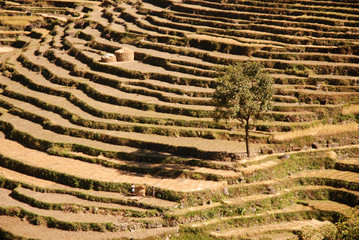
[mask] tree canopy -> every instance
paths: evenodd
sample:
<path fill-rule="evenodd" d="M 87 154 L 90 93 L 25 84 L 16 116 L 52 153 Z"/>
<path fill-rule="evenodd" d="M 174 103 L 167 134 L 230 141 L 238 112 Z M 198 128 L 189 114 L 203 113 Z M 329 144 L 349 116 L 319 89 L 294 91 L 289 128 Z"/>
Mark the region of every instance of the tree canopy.
<path fill-rule="evenodd" d="M 250 157 L 249 144 L 249 133 L 250 123 L 257 119 L 261 119 L 263 115 L 261 113 L 272 109 L 273 105 L 271 100 L 274 94 L 273 81 L 269 73 L 263 73 L 261 64 L 254 62 L 239 63 L 241 64 L 230 65 L 223 70 L 219 71 L 218 83 L 214 95 L 213 100 L 216 107 L 214 114 L 214 118 L 217 122 L 222 119 L 237 119 L 244 124 L 246 135 L 247 156 Z"/>

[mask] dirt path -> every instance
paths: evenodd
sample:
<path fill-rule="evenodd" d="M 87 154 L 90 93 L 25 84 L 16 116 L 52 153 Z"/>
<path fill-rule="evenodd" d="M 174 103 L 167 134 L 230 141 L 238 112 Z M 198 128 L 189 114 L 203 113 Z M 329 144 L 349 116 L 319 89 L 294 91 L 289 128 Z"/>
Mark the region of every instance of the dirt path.
<path fill-rule="evenodd" d="M 205 88 L 188 85 L 180 85 L 164 82 L 159 80 L 151 79 L 146 79 L 145 82 L 154 86 L 157 86 L 161 88 L 167 88 L 169 92 L 159 90 L 157 91 L 150 88 L 142 87 L 143 88 L 154 92 L 158 92 L 172 97 L 179 97 L 179 96 L 183 97 L 182 95 L 171 93 L 171 89 L 176 89 L 187 92 L 189 96 L 193 93 L 211 93 L 215 91 L 210 88 Z M 94 74 L 99 75 L 99 72 L 93 71 L 89 67 L 78 60 L 74 57 L 68 54 L 61 50 L 54 49 L 55 56 L 66 61 L 73 63 L 77 66 L 77 68 L 90 73 Z M 144 81 L 142 80 L 130 78 L 126 78 L 111 74 L 103 72 L 101 72 L 101 76 L 116 80 L 122 83 L 126 86 L 133 88 L 141 88 L 132 84 L 138 83 L 142 83 Z M 111 44 L 115 44 L 119 47 L 128 47 L 136 52 L 140 51 L 137 48 L 131 45 L 117 43 L 115 42 L 110 42 Z M 161 52 L 155 51 L 153 54 L 151 49 L 144 49 L 141 51 L 148 51 L 148 55 L 149 54 L 156 56 Z"/>
<path fill-rule="evenodd" d="M 165 130 L 177 132 L 178 131 L 205 131 L 219 133 L 231 133 L 227 130 L 217 129 L 209 129 L 190 127 L 172 126 L 152 124 L 135 123 L 122 121 L 113 119 L 106 119 L 94 116 L 87 113 L 83 111 L 79 108 L 73 105 L 66 100 L 61 102 L 61 97 L 59 101 L 55 101 L 55 99 L 51 101 L 50 100 L 46 101 L 49 104 L 63 108 L 70 112 L 70 113 L 78 116 L 86 121 L 94 121 L 94 122 L 111 124 L 124 127 L 128 126 L 137 127 L 145 127 L 154 130 L 160 128 Z M 29 103 L 20 101 L 15 99 L 0 95 L 0 99 L 6 102 L 13 104 L 14 106 L 24 110 L 38 114 L 45 114 L 46 117 L 49 113 L 48 112 Z M 35 95 L 34 93 L 24 88 L 26 96 L 39 97 L 40 93 Z M 8 88 L 19 92 L 23 87 L 19 85 L 18 88 Z M 236 130 L 235 133 L 240 134 L 244 134 L 243 131 Z M 167 135 L 165 134 L 157 134 L 160 135 Z"/>
<path fill-rule="evenodd" d="M 83 31 L 95 37 L 96 41 L 106 44 L 118 47 L 127 47 L 137 52 L 148 54 L 152 56 L 155 56 L 160 57 L 165 59 L 181 61 L 200 64 L 209 67 L 214 67 L 217 65 L 201 60 L 201 59 L 189 56 L 182 55 L 171 53 L 155 50 L 153 49 L 143 48 L 128 44 L 124 44 L 119 42 L 110 41 L 106 39 L 101 37 L 101 33 L 97 29 L 93 29 L 88 27 L 84 30 Z M 148 3 L 143 3 L 146 4 Z"/>
<path fill-rule="evenodd" d="M 112 192 L 97 191 L 80 189 L 71 187 L 53 182 L 30 176 L 23 174 L 4 168 L 0 167 L 0 175 L 8 179 L 19 182 L 28 184 L 30 185 L 48 189 L 56 189 L 85 194 L 90 196 L 107 198 L 123 200 L 128 201 L 134 201 L 148 205 L 151 205 L 155 207 L 166 208 L 172 208 L 178 205 L 177 203 L 155 198 L 143 197 L 132 196 L 128 196 L 123 194 Z"/>
<path fill-rule="evenodd" d="M 359 158 L 357 159 L 348 159 L 340 160 L 336 160 L 336 163 L 339 163 L 353 165 L 359 165 Z"/>
<path fill-rule="evenodd" d="M 277 210 L 267 211 L 264 213 L 257 214 L 253 215 L 237 216 L 231 217 L 226 217 L 216 218 L 208 221 L 197 223 L 193 223 L 189 225 L 192 227 L 198 228 L 211 225 L 215 225 L 220 222 L 225 221 L 239 219 L 244 218 L 248 218 L 260 216 L 266 216 L 271 214 L 282 213 L 286 213 L 302 211 L 308 211 L 313 209 L 311 207 L 295 204 L 297 205 L 295 205 L 285 208 Z"/>
<path fill-rule="evenodd" d="M 120 152 L 133 153 L 138 151 L 140 149 L 130 147 L 110 144 L 100 142 L 87 139 L 81 138 L 72 137 L 67 135 L 60 135 L 48 130 L 44 130 L 41 125 L 35 124 L 33 122 L 19 118 L 19 117 L 6 113 L 0 117 L 0 120 L 13 124 L 18 130 L 29 134 L 38 139 L 41 139 L 52 142 L 60 143 L 77 144 L 87 146 L 94 148 L 101 149 L 107 151 L 116 151 Z"/>
<path fill-rule="evenodd" d="M 330 222 L 326 221 L 325 220 L 324 222 L 313 219 L 312 220 L 296 221 L 278 223 L 259 226 L 245 228 L 233 229 L 220 232 L 211 232 L 211 235 L 217 237 L 249 237 L 254 236 L 268 232 L 281 231 L 292 231 L 299 230 L 304 227 L 309 226 L 316 228 L 318 228 L 323 225 L 326 224 L 330 224 Z"/>
<path fill-rule="evenodd" d="M 244 174 L 252 174 L 256 171 L 265 170 L 269 168 L 271 168 L 281 163 L 279 162 L 281 161 L 265 161 L 265 162 L 257 164 L 249 165 L 251 166 L 237 168 L 237 170 L 241 171 Z"/>
<path fill-rule="evenodd" d="M 8 89 L 12 91 L 17 92 L 23 95 L 28 96 L 47 102 L 52 105 L 60 107 L 66 109 L 74 114 L 78 115 L 85 119 L 89 119 L 95 121 L 111 123 L 119 124 L 140 125 L 137 123 L 126 122 L 122 121 L 113 119 L 106 119 L 94 116 L 82 110 L 82 109 L 68 101 L 66 98 L 60 97 L 39 92 L 32 90 L 16 82 L 13 82 L 7 79 L 0 76 L 2 83 L 6 84 Z M 195 118 L 189 117 L 176 115 L 166 114 L 159 113 L 151 111 L 142 111 L 125 107 L 122 107 L 95 101 L 85 97 L 81 98 L 83 96 L 75 96 L 92 107 L 96 109 L 105 113 L 122 113 L 125 115 L 133 115 L 139 117 L 152 117 L 168 119 L 181 119 L 190 121 L 191 120 L 198 120 Z M 159 126 L 155 124 L 143 124 L 147 126 L 170 128 L 187 129 L 191 130 L 191 128 L 182 127 L 178 126 L 174 127 L 168 126 Z M 15 102 L 12 99 L 11 102 Z M 68 89 L 64 87 L 63 89 Z M 92 103 L 95 105 L 90 105 Z"/>
<path fill-rule="evenodd" d="M 101 158 L 116 163 L 125 164 L 130 166 L 134 166 L 138 167 L 151 169 L 152 168 L 159 168 L 169 170 L 181 170 L 196 173 L 212 174 L 218 176 L 225 178 L 233 178 L 242 176 L 243 175 L 239 172 L 227 170 L 216 169 L 203 167 L 184 165 L 177 164 L 161 163 L 151 163 L 141 162 L 125 161 L 114 159 L 109 159 L 105 157 L 102 156 Z M 86 156 L 89 157 L 91 156 Z"/>
<path fill-rule="evenodd" d="M 45 117 L 50 120 L 51 123 L 68 128 L 100 133 L 124 139 L 128 139 L 140 141 L 145 143 L 150 142 L 173 146 L 177 146 L 193 148 L 203 151 L 214 152 L 218 151 L 223 152 L 228 152 L 241 153 L 245 151 L 245 145 L 243 142 L 239 142 L 224 140 L 214 140 L 195 137 L 171 137 L 152 134 L 147 134 L 132 132 L 126 132 L 107 130 L 88 128 L 72 124 L 71 122 L 54 113 L 40 109 L 36 109 L 33 107 L 32 109 L 36 110 L 35 114 Z M 60 135 L 47 130 L 41 130 L 41 125 L 36 124 L 26 121 L 35 128 L 43 132 L 46 132 L 46 135 L 40 135 L 29 128 L 25 131 L 36 135 L 40 138 L 51 140 L 53 136 L 59 136 L 59 138 L 55 137 L 59 141 L 70 142 L 69 139 L 76 139 L 74 142 L 91 146 L 97 146 L 104 150 L 103 146 L 105 146 L 107 150 L 116 150 L 124 152 L 134 152 L 138 150 L 138 148 L 134 147 L 114 145 L 91 140 L 92 139 L 76 138 L 65 135 Z M 5 114 L 0 118 L 4 120 L 15 123 L 21 124 L 21 119 L 16 116 L 13 122 L 11 114 Z M 26 104 L 23 104 L 17 107 L 25 109 Z M 255 149 L 259 148 L 262 145 L 256 145 Z"/>
<path fill-rule="evenodd" d="M 331 211 L 343 213 L 348 213 L 349 210 L 350 212 L 351 207 L 345 204 L 342 204 L 337 202 L 326 200 L 327 201 L 319 200 L 312 200 L 308 201 L 309 206 L 323 211 Z"/>
<path fill-rule="evenodd" d="M 108 215 L 98 214 L 88 213 L 90 212 L 84 213 L 85 212 L 76 213 L 60 211 L 52 210 L 46 210 L 30 206 L 22 202 L 15 200 L 8 195 L 12 192 L 9 190 L 0 188 L 0 206 L 5 208 L 14 206 L 19 207 L 27 211 L 38 215 L 52 217 L 60 221 L 73 222 L 81 222 L 85 223 L 86 222 L 103 223 L 112 222 L 117 224 L 128 221 L 138 221 L 142 218 L 124 218 L 121 216 Z M 159 221 L 161 218 L 150 218 L 146 220 L 154 220 Z"/>
<path fill-rule="evenodd" d="M 16 70 L 23 75 L 27 76 L 31 79 L 36 79 L 36 84 L 50 87 L 55 89 L 59 88 L 75 95 L 77 98 L 86 103 L 90 106 L 101 111 L 105 112 L 120 113 L 125 115 L 129 115 L 143 117 L 149 117 L 173 119 L 192 120 L 198 120 L 198 118 L 181 115 L 177 115 L 173 114 L 163 113 L 152 111 L 145 111 L 136 109 L 129 107 L 110 104 L 103 102 L 97 101 L 89 97 L 81 91 L 67 87 L 63 87 L 61 88 L 57 85 L 51 83 L 45 79 L 40 75 L 23 68 L 19 66 L 16 66 Z M 66 99 L 52 95 L 44 94 L 40 94 L 38 95 L 43 97 L 41 99 L 45 100 L 50 99 L 64 99 L 61 101 L 66 101 Z M 5 78 L 3 78 L 7 85 L 19 86 L 19 83 L 13 83 Z M 199 120 L 207 120 L 211 120 L 208 118 L 202 118 Z"/>
<path fill-rule="evenodd" d="M 144 73 L 156 73 L 165 75 L 169 75 L 174 77 L 185 78 L 204 80 L 209 81 L 213 81 L 213 78 L 205 77 L 201 77 L 185 73 L 183 73 L 175 71 L 167 70 L 164 68 L 144 63 L 136 61 L 131 61 L 125 62 L 127 61 L 123 62 L 119 62 L 109 63 L 106 64 L 110 65 L 128 70 L 133 71 L 138 71 Z M 99 61 L 101 57 L 101 55 L 94 53 L 90 47 L 87 47 L 82 44 L 76 44 L 76 48 L 84 53 L 91 58 L 95 60 Z M 73 40 L 77 42 L 77 39 Z"/>
<path fill-rule="evenodd" d="M 126 138 L 137 139 L 143 141 L 152 141 L 165 144 L 171 144 L 177 146 L 184 146 L 191 147 L 196 146 L 199 150 L 214 151 L 242 152 L 245 151 L 245 144 L 242 142 L 237 142 L 221 140 L 214 140 L 199 138 L 192 138 L 180 137 L 176 138 L 157 135 L 144 134 L 132 132 L 117 132 L 97 129 L 96 132 L 107 133 L 105 134 L 115 135 Z M 50 112 L 46 115 L 52 115 L 52 121 L 61 125 L 66 125 L 69 127 L 75 127 L 79 129 L 83 129 L 92 130 L 87 128 L 76 126 L 61 118 L 57 115 Z M 15 91 L 23 90 L 22 94 L 26 94 L 26 92 L 31 92 L 27 89 L 23 88 L 22 89 L 20 84 L 7 80 L 3 82 L 9 86 L 9 87 Z M 45 94 L 37 94 L 37 97 L 42 96 L 44 97 L 40 98 L 48 103 L 47 99 L 58 99 L 58 97 L 53 96 Z M 82 93 L 79 91 L 73 93 L 77 97 Z M 62 103 L 67 100 L 62 99 Z M 255 147 L 260 147 L 259 145 Z M 43 83 L 46 84 L 46 82 Z M 69 110 L 72 111 L 72 109 Z"/>
<path fill-rule="evenodd" d="M 88 207 L 99 207 L 109 209 L 124 210 L 128 210 L 139 211 L 143 212 L 146 210 L 141 208 L 136 207 L 128 206 L 112 203 L 105 203 L 86 200 L 78 198 L 77 197 L 65 194 L 51 193 L 46 193 L 33 191 L 29 189 L 23 188 L 17 188 L 16 191 L 26 196 L 30 197 L 39 201 L 42 202 L 58 204 L 73 204 L 82 205 Z"/>
<path fill-rule="evenodd" d="M 176 232 L 178 228 L 174 227 L 168 228 L 142 229 L 136 230 L 132 232 L 102 232 L 90 232 L 92 231 L 81 232 L 67 231 L 50 228 L 42 225 L 36 226 L 31 224 L 26 221 L 22 221 L 18 218 L 7 216 L 0 216 L 0 228 L 6 231 L 8 231 L 18 236 L 23 236 L 23 237 L 40 239 L 45 240 L 56 240 L 61 239 L 76 240 L 80 239 L 95 240 L 99 240 L 124 238 L 143 239 L 154 236 Z"/>
<path fill-rule="evenodd" d="M 147 176 L 136 176 L 129 174 L 124 174 L 115 169 L 103 167 L 99 165 L 83 162 L 71 159 L 49 155 L 48 154 L 31 149 L 26 148 L 18 143 L 4 139 L 0 139 L 0 152 L 4 155 L 30 165 L 51 170 L 53 171 L 60 172 L 86 179 L 91 179 L 99 181 L 119 183 L 123 182 L 139 184 L 145 184 L 159 188 L 182 192 L 187 192 L 198 191 L 206 189 L 216 189 L 221 188 L 226 184 L 222 182 L 204 181 L 200 180 L 184 179 L 160 179 Z"/>
<path fill-rule="evenodd" d="M 184 108 L 212 110 L 213 107 L 206 106 L 194 105 L 175 103 L 175 104 L 168 102 L 163 101 L 155 97 L 149 96 L 142 94 L 138 94 L 128 93 L 120 90 L 116 88 L 94 82 L 87 79 L 70 75 L 68 71 L 55 65 L 48 62 L 46 58 L 39 56 L 35 56 L 32 52 L 28 52 L 24 54 L 31 62 L 44 67 L 49 70 L 57 76 L 67 78 L 79 83 L 84 84 L 88 86 L 102 94 L 114 97 L 120 99 L 129 99 L 135 101 L 140 101 L 146 103 L 152 103 L 161 105 L 166 106 L 171 106 Z M 161 93 L 162 95 L 174 98 L 192 99 L 195 100 L 210 101 L 211 98 L 201 98 L 186 96 L 180 96 L 168 93 L 164 93 L 157 91 L 157 93 Z M 135 88 L 137 87 L 129 86 L 129 88 Z M 156 92 L 156 91 L 151 90 L 151 92 Z M 62 87 L 61 85 L 57 87 Z"/>
<path fill-rule="evenodd" d="M 11 52 L 15 50 L 14 48 L 10 47 L 1 47 L 0 45 L 0 54 L 5 53 Z"/>
<path fill-rule="evenodd" d="M 358 65 L 355 63 L 343 63 L 337 62 L 333 63 L 333 62 L 322 61 L 300 60 L 287 61 L 287 60 L 276 59 L 270 60 L 272 59 L 266 59 L 266 61 L 279 61 L 283 63 L 290 64 L 303 64 L 315 66 L 329 66 L 327 65 L 334 66 L 348 66 L 355 67 Z M 309 39 L 305 37 L 293 36 L 289 34 L 280 34 L 276 33 L 276 34 L 269 32 L 265 32 L 250 30 L 241 30 L 243 33 L 261 35 L 274 35 L 272 36 L 279 35 L 289 38 L 306 40 Z M 212 12 L 217 12 L 217 11 L 222 13 L 228 11 L 226 10 L 220 10 L 209 7 L 198 5 L 185 4 L 181 3 L 180 5 L 184 7 L 189 9 L 193 9 L 193 13 L 194 12 L 199 9 L 204 10 L 208 10 Z M 263 18 L 262 17 L 266 18 L 266 16 L 270 16 L 272 14 L 268 14 L 260 13 L 260 17 Z M 336 40 L 340 41 L 338 40 L 340 39 L 333 38 L 326 38 L 333 41 Z M 224 39 L 228 42 L 229 37 L 226 37 L 222 39 Z M 304 29 L 307 31 L 313 31 L 314 33 L 314 30 L 308 29 Z M 278 26 L 275 28 L 280 29 L 284 27 Z M 321 38 L 311 37 L 314 39 L 319 39 Z M 302 28 L 298 28 L 298 32 L 300 29 Z M 206 36 L 206 38 L 212 36 Z M 277 44 L 281 45 L 283 44 L 279 43 Z M 161 21 L 167 21 L 165 20 L 161 19 L 163 20 Z M 292 28 L 290 29 L 294 29 L 296 28 Z M 257 59 L 255 60 L 259 60 L 261 59 Z"/>
<path fill-rule="evenodd" d="M 326 147 L 318 149 L 314 149 L 306 150 L 295 151 L 287 152 L 287 154 L 291 155 L 291 154 L 307 152 L 309 153 L 314 152 L 320 152 L 333 150 L 333 151 L 337 150 L 355 148 L 359 148 L 359 145 L 345 145 L 347 146 L 330 147 Z M 280 156 L 286 153 L 274 153 L 276 154 L 271 154 L 256 156 L 249 160 L 244 160 L 246 161 L 242 163 L 249 162 L 253 162 L 260 161 L 268 157 L 275 156 Z"/>
<path fill-rule="evenodd" d="M 300 172 L 300 173 L 293 175 L 296 177 L 305 177 L 324 178 L 333 179 L 346 181 L 347 182 L 359 183 L 359 173 L 352 172 L 346 171 L 341 171 L 332 169 L 328 169 L 326 170 L 316 170 Z"/>
<path fill-rule="evenodd" d="M 98 22 L 103 25 L 109 25 L 109 24 L 108 20 L 102 17 L 103 13 L 101 12 L 103 8 L 98 6 L 93 6 L 92 9 L 94 10 L 87 14 L 89 15 L 88 19 L 93 21 Z"/>
<path fill-rule="evenodd" d="M 213 174 L 221 176 L 225 178 L 229 177 L 230 178 L 242 176 L 240 172 L 231 171 L 227 170 L 214 169 L 194 166 L 163 163 L 162 164 L 139 162 L 120 160 L 101 157 L 106 160 L 118 164 L 130 166 L 134 166 L 138 167 L 151 169 L 152 168 L 160 168 L 172 170 L 182 170 L 192 172 L 204 173 L 209 174 Z M 11 101 L 15 106 L 21 108 L 21 107 L 27 111 L 37 114 L 44 117 L 52 117 L 56 119 L 56 123 L 61 125 L 66 126 L 66 125 L 67 120 L 61 118 L 57 115 L 50 112 L 44 111 L 33 106 L 33 105 L 22 102 L 16 101 Z M 82 155 L 88 158 L 93 158 L 95 157 L 83 154 L 75 152 L 71 154 Z M 75 128 L 78 126 L 73 126 L 70 123 L 67 127 Z M 255 167 L 252 166 L 248 168 L 243 170 L 249 170 Z M 258 166 L 259 168 L 264 167 L 268 167 L 264 163 L 263 166 Z M 0 95 L 0 99 L 4 99 L 5 97 Z M 112 133 L 115 131 L 111 131 Z M 16 102 L 16 104 L 13 103 Z"/>
<path fill-rule="evenodd" d="M 172 217 L 173 216 L 178 216 L 182 215 L 182 216 L 192 212 L 201 211 L 202 211 L 213 208 L 220 206 L 221 206 L 221 203 L 217 202 L 214 203 L 208 204 L 206 204 L 201 206 L 191 207 L 186 208 L 182 209 L 175 210 L 170 213 Z"/>
<path fill-rule="evenodd" d="M 131 32 L 152 36 L 165 37 L 169 35 L 162 33 L 160 33 L 158 32 L 151 29 L 152 30 L 148 30 L 138 26 L 136 23 L 130 22 L 126 22 L 126 25 L 129 32 Z M 139 14 L 137 14 L 137 11 L 131 6 L 125 3 L 120 4 L 120 5 L 124 10 L 127 14 L 128 13 L 135 18 L 136 18 L 136 20 L 143 23 L 144 24 L 149 25 L 146 20 L 145 22 L 142 18 L 143 16 Z"/>
<path fill-rule="evenodd" d="M 274 194 L 252 194 L 252 195 L 236 197 L 232 198 L 228 198 L 222 201 L 226 204 L 235 205 L 239 205 L 243 204 L 247 202 L 251 202 L 260 200 L 267 199 L 284 195 L 290 192 L 294 192 L 304 190 L 311 190 L 332 189 L 336 189 L 332 187 L 322 186 L 312 186 L 308 185 L 310 186 L 297 186 L 279 191 Z"/>

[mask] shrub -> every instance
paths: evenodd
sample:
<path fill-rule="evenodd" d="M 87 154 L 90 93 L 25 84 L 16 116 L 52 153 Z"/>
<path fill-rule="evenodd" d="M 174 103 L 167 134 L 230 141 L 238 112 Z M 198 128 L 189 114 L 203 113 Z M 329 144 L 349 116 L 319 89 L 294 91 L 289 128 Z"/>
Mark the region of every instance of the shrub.
<path fill-rule="evenodd" d="M 358 208 L 355 208 L 348 213 L 348 217 L 346 219 L 342 219 L 336 224 L 338 229 L 337 238 L 335 239 L 346 240 L 350 240 L 359 239 L 359 221 Z"/>

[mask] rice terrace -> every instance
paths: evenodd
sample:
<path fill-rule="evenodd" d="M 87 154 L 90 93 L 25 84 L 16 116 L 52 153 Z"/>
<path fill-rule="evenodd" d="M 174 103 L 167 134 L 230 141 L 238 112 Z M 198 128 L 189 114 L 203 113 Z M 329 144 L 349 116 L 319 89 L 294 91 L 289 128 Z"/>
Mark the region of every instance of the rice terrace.
<path fill-rule="evenodd" d="M 359 240 L 359 0 L 354 0 L 41 0 L 2 0 L 0 7 L 0 239 L 82 239 L 87 240 L 110 239 L 206 240 L 218 239 L 289 240 Z M 237 118 L 216 119 L 219 101 L 215 100 L 224 78 L 231 66 L 260 66 L 260 73 L 271 83 L 269 107 L 252 117 L 246 117 L 248 128 Z M 235 83 L 226 90 L 234 90 L 243 86 Z M 240 103 L 237 111 L 245 109 Z"/>

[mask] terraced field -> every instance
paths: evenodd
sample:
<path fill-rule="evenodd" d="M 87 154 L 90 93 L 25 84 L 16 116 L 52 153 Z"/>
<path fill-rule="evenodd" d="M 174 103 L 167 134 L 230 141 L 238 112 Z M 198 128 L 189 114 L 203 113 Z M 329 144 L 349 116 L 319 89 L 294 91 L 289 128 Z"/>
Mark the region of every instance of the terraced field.
<path fill-rule="evenodd" d="M 358 221 L 359 185 L 359 3 L 355 0 L 299 0 L 295 1 L 199 0 L 49 1 L 16 0 L 0 2 L 0 219 L 0 239 L 355 239 L 356 235 L 344 227 Z M 274 109 L 266 114 L 266 120 L 254 122 L 250 134 L 252 158 L 245 158 L 244 131 L 236 120 L 225 122 L 214 122 L 212 96 L 216 89 L 217 67 L 244 61 L 259 61 L 275 81 Z M 134 60 L 108 63 L 100 61 L 103 56 L 114 53 L 122 47 L 134 51 Z M 131 184 L 145 185 L 145 196 L 131 195 Z"/>

